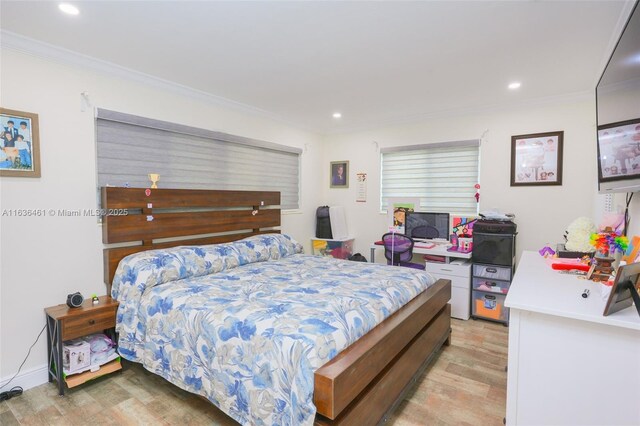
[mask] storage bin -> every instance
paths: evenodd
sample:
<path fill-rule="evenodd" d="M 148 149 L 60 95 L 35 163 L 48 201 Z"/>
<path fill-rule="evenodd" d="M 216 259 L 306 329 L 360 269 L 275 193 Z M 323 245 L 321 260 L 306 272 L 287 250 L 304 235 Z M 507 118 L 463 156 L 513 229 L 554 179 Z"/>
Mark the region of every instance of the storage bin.
<path fill-rule="evenodd" d="M 498 280 L 511 281 L 511 267 L 501 267 L 497 266 L 487 265 L 474 264 L 473 269 L 473 275 L 479 277 L 489 278 Z"/>
<path fill-rule="evenodd" d="M 507 294 L 509 288 L 510 282 L 485 278 L 473 277 L 473 289 L 478 290 L 495 293 L 503 294 Z"/>
<path fill-rule="evenodd" d="M 348 259 L 353 253 L 354 238 L 342 240 L 324 239 L 311 239 L 312 254 L 322 256 L 331 256 L 340 259 Z"/>
<path fill-rule="evenodd" d="M 499 294 L 490 293 L 474 290 L 472 296 L 472 316 L 504 322 L 508 322 L 508 308 L 503 307 L 506 296 Z"/>

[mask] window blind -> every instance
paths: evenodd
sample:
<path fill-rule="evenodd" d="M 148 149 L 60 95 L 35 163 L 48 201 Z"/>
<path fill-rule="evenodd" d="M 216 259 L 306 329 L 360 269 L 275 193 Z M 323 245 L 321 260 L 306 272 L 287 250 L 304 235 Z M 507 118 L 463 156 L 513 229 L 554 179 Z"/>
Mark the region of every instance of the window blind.
<path fill-rule="evenodd" d="M 160 174 L 159 188 L 281 191 L 281 209 L 298 209 L 300 188 L 300 149 L 248 138 L 110 111 L 97 109 L 97 151 L 98 185 L 148 187 L 150 183 L 147 174 L 152 173 Z"/>
<path fill-rule="evenodd" d="M 479 180 L 479 140 L 472 140 L 387 148 L 381 149 L 381 210 L 386 210 L 389 198 L 420 198 L 420 210 L 434 212 L 447 212 L 459 214 L 477 214 L 478 206 L 475 197 L 476 190 L 474 186 Z"/>

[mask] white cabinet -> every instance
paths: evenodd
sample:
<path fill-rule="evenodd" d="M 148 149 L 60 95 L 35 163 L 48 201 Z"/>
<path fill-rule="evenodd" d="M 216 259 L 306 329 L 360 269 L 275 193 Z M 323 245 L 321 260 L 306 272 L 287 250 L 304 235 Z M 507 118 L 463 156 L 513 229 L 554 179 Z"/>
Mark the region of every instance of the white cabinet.
<path fill-rule="evenodd" d="M 603 316 L 605 301 L 601 296 L 600 283 L 579 279 L 575 276 L 554 271 L 537 252 L 524 251 L 504 304 L 510 308 L 506 425 L 640 425 L 640 318 L 633 306 L 608 316 Z M 591 291 L 589 298 L 582 298 L 584 289 Z"/>
<path fill-rule="evenodd" d="M 447 279 L 451 280 L 452 294 L 450 302 L 451 306 L 451 316 L 459 319 L 468 320 L 470 316 L 470 301 L 471 263 L 465 260 L 454 260 L 450 263 L 440 263 L 426 262 L 426 271 L 430 273 L 437 279 Z"/>

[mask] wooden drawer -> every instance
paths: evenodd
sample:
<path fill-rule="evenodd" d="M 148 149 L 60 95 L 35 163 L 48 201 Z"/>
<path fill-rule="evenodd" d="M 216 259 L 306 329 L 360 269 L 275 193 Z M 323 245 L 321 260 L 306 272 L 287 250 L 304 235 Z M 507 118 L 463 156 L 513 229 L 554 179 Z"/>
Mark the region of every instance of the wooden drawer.
<path fill-rule="evenodd" d="M 99 310 L 93 310 L 69 317 L 62 320 L 62 339 L 63 341 L 72 339 L 94 333 L 100 332 L 106 329 L 115 327 L 116 319 L 116 308 L 106 308 Z"/>

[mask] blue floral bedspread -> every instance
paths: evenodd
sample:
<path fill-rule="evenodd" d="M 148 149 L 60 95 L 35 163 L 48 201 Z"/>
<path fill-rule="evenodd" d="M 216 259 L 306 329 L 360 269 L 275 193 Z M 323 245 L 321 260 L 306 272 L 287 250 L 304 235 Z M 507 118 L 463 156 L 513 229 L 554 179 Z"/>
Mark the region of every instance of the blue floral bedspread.
<path fill-rule="evenodd" d="M 185 390 L 205 396 L 226 413 L 242 424 L 261 425 L 312 425 L 316 411 L 313 401 L 314 371 L 432 284 L 435 280 L 426 272 L 414 269 L 304 255 L 299 244 L 286 235 L 267 234 L 231 243 L 198 247 L 181 247 L 137 253 L 122 260 L 114 278 L 112 296 L 120 301 L 116 328 L 119 335 L 119 351 L 124 358 L 137 362 Z"/>

